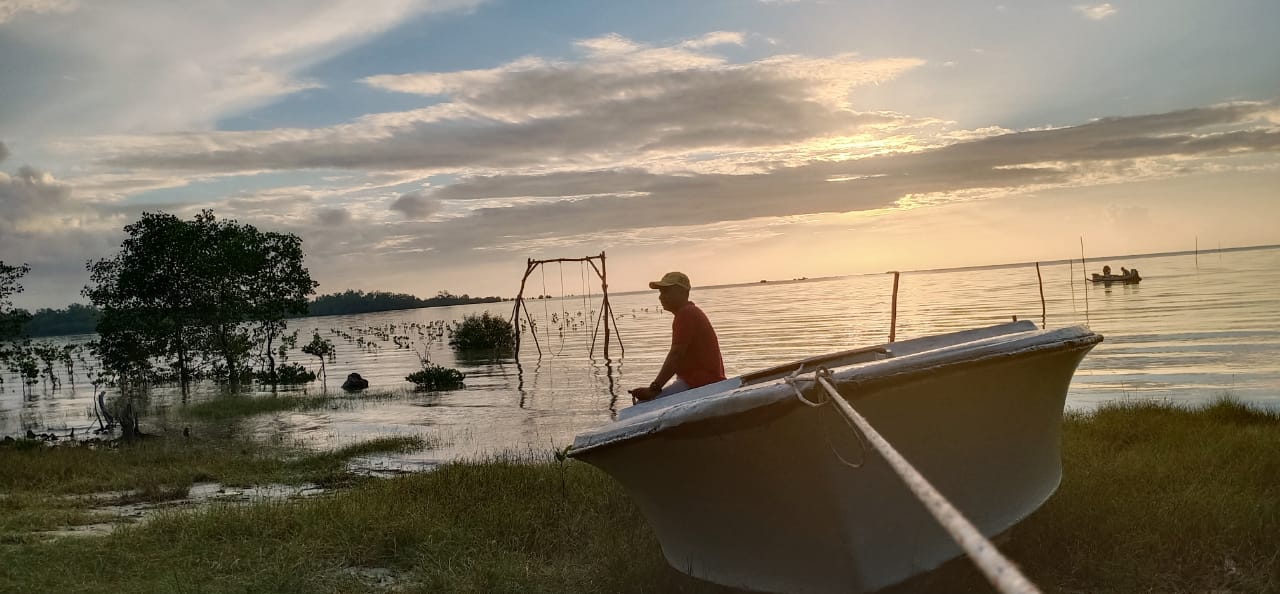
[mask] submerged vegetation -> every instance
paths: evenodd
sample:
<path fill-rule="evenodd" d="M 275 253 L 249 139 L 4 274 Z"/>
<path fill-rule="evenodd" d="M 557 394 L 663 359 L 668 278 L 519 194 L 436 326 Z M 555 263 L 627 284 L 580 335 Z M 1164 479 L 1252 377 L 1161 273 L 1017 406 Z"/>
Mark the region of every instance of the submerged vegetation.
<path fill-rule="evenodd" d="M 510 320 L 486 312 L 478 315 L 472 314 L 464 316 L 462 322 L 454 322 L 450 328 L 449 345 L 459 351 L 480 351 L 484 350 L 503 351 L 512 349 L 514 345 L 514 330 Z"/>
<path fill-rule="evenodd" d="M 110 542 L 129 542 L 129 547 L 111 546 L 100 536 L 44 542 L 29 531 L 92 520 L 93 509 L 47 495 L 154 486 L 157 495 L 198 475 L 234 482 L 312 480 L 339 469 L 335 462 L 350 451 L 286 462 L 244 445 L 203 452 L 181 441 L 165 440 L 113 451 L 60 448 L 0 448 L 0 509 L 0 568 L 0 591 L 170 591 L 197 582 L 211 591 L 344 592 L 397 590 L 431 592 L 725 592 L 729 590 L 688 577 L 669 567 L 642 515 L 618 484 L 591 466 L 549 455 L 533 461 L 508 459 L 446 465 L 432 472 L 366 482 L 324 498 L 218 507 L 159 517 L 146 524 L 119 528 Z M 1058 492 L 1037 512 L 1009 532 L 999 546 L 1045 592 L 1263 592 L 1280 590 L 1280 450 L 1280 417 L 1225 400 L 1199 411 L 1151 403 L 1106 406 L 1091 414 L 1069 415 L 1064 428 L 1064 480 Z M 991 589 L 966 558 L 890 589 L 889 593 L 987 591 Z M 386 442 L 377 448 L 413 446 Z"/>
<path fill-rule="evenodd" d="M 405 380 L 414 384 L 418 389 L 427 390 L 449 390 L 463 387 L 464 374 L 456 369 L 443 367 L 436 364 L 424 361 L 421 369 L 406 376 Z"/>

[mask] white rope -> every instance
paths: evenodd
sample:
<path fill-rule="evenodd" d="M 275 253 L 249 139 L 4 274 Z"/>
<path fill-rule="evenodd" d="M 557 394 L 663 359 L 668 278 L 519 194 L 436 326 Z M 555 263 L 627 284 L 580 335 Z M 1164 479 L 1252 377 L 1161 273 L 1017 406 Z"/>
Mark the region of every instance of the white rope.
<path fill-rule="evenodd" d="M 792 373 L 785 378 L 785 382 L 792 387 L 798 400 L 804 404 L 816 408 L 822 406 L 827 403 L 823 400 L 813 401 L 808 400 L 804 395 L 798 384 L 798 375 L 803 370 L 804 364 L 802 363 Z"/>
<path fill-rule="evenodd" d="M 867 455 L 866 451 L 867 447 L 856 427 L 850 424 L 847 418 L 841 418 L 852 429 L 853 434 L 859 445 L 861 454 L 858 462 L 852 462 L 845 458 L 838 450 L 832 440 L 825 423 L 821 423 L 824 437 L 833 455 L 843 464 L 851 468 L 860 469 L 865 463 Z M 792 387 L 798 400 L 811 407 L 818 408 L 825 405 L 829 402 L 824 398 L 816 401 L 811 401 L 805 398 L 798 382 L 798 376 L 805 364 L 801 363 L 796 370 L 785 378 L 785 382 Z"/>
<path fill-rule="evenodd" d="M 1039 589 L 1024 576 L 1010 560 L 1001 554 L 989 540 L 942 495 L 857 412 L 838 392 L 830 382 L 831 373 L 827 370 L 818 370 L 814 376 L 814 381 L 825 389 L 829 398 L 844 415 L 884 458 L 934 517 L 963 549 L 996 588 L 1003 593 L 1040 593 Z M 798 399 L 811 406 L 819 406 L 804 398 L 794 380 L 794 375 L 786 380 L 796 390 Z"/>

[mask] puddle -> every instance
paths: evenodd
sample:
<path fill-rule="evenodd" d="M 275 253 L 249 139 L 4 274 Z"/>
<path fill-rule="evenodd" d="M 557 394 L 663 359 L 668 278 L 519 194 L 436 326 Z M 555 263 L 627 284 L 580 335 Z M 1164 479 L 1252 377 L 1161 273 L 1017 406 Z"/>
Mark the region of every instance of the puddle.
<path fill-rule="evenodd" d="M 244 504 L 262 501 L 307 498 L 325 494 L 330 491 L 314 484 L 294 485 L 273 484 L 247 487 L 230 487 L 215 483 L 198 483 L 191 486 L 186 497 L 166 501 L 119 504 L 111 503 L 140 496 L 138 491 L 121 491 L 96 493 L 71 497 L 94 504 L 88 511 L 100 517 L 105 516 L 108 521 L 82 525 L 61 527 L 57 529 L 37 532 L 36 535 L 49 540 L 68 537 L 95 536 L 109 535 L 119 526 L 144 522 L 160 511 L 193 511 L 205 505 L 218 504 Z"/>
<path fill-rule="evenodd" d="M 340 570 L 341 572 L 355 577 L 366 586 L 380 590 L 397 591 L 403 590 L 405 585 L 395 571 L 387 568 L 369 567 L 351 567 Z"/>
<path fill-rule="evenodd" d="M 412 454 L 362 456 L 350 459 L 347 464 L 347 468 L 350 472 L 376 478 L 388 478 L 408 474 L 433 471 L 442 462 L 433 455 L 429 456 L 430 452 L 418 452 L 416 457 Z"/>

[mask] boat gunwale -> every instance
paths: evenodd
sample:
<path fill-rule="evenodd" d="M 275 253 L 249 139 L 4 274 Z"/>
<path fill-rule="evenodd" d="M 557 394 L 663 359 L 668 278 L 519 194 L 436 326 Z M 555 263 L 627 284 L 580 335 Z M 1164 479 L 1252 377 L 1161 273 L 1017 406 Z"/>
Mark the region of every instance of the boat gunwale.
<path fill-rule="evenodd" d="M 857 389 L 854 394 L 844 396 L 850 401 L 867 397 L 870 391 L 887 384 L 904 383 L 924 380 L 929 375 L 962 367 L 980 367 L 1004 363 L 1014 358 L 1035 357 L 1066 351 L 1089 350 L 1104 340 L 1103 336 L 1080 325 L 1050 332 L 1061 332 L 1079 328 L 1087 332 L 1078 336 L 1045 342 L 1011 350 L 988 352 L 974 355 L 963 347 L 971 343 L 962 343 L 902 356 L 854 364 L 833 373 L 832 381 L 837 387 L 852 386 Z M 760 416 L 756 411 L 768 411 L 762 420 L 755 420 L 743 426 L 751 426 L 775 418 L 800 405 L 791 387 L 785 384 L 754 384 L 729 390 L 772 391 L 785 390 L 791 397 L 776 397 L 741 410 L 686 420 L 677 424 L 664 426 L 660 422 L 664 413 L 635 424 L 646 428 L 622 434 L 580 447 L 575 444 L 567 454 L 572 458 L 635 441 L 665 436 L 686 436 L 705 432 L 707 424 L 723 425 L 725 420 L 734 418 L 755 419 Z M 932 354 L 942 358 L 921 365 L 918 358 Z M 808 390 L 814 383 L 813 378 L 800 378 L 810 385 L 802 389 Z M 1045 336 L 1047 331 L 1038 331 L 1037 336 Z M 1008 341 L 983 346 L 990 348 Z M 756 399 L 769 398 L 763 394 Z M 672 406 L 680 406 L 690 403 L 679 403 Z M 715 396 L 710 394 L 697 400 Z M 593 431 L 578 436 L 591 435 Z"/>

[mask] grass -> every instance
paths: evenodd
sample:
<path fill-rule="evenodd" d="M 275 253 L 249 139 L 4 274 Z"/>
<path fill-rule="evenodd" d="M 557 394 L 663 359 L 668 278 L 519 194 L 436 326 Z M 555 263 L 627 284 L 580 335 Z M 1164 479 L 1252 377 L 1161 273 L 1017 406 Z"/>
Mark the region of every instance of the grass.
<path fill-rule="evenodd" d="M 169 592 L 197 589 L 209 592 L 351 592 L 371 589 L 345 568 L 389 568 L 412 586 L 410 592 L 714 592 L 723 590 L 680 575 L 665 564 L 655 541 L 629 499 L 607 476 L 581 463 L 533 465 L 501 460 L 483 464 L 450 464 L 434 472 L 368 483 L 332 497 L 291 502 L 217 507 L 160 518 L 144 526 L 121 528 L 108 539 L 66 539 L 53 543 L 32 543 L 0 550 L 0 591 L 23 591 L 37 584 L 43 590 Z"/>
<path fill-rule="evenodd" d="M 335 407 L 344 405 L 351 406 L 361 401 L 380 400 L 397 397 L 396 392 L 372 391 L 367 393 L 362 392 L 357 395 L 330 395 L 326 393 L 318 395 L 293 395 L 249 396 L 238 394 L 226 394 L 188 406 L 182 412 L 185 416 L 206 421 L 225 421 L 257 414 L 293 410 L 312 410 Z"/>
<path fill-rule="evenodd" d="M 217 507 L 162 517 L 144 525 L 125 527 L 110 536 L 0 546 L 0 591 L 155 592 L 207 591 L 336 592 L 382 591 L 362 570 L 389 572 L 392 586 L 411 592 L 726 592 L 723 588 L 687 577 L 668 567 L 642 516 L 617 484 L 601 472 L 575 461 L 558 462 L 550 458 L 532 464 L 507 459 L 446 465 L 433 472 L 362 483 L 326 498 Z M 1278 592 L 1280 581 L 1280 416 L 1224 401 L 1197 412 L 1159 404 L 1115 405 L 1067 418 L 1064 436 L 1065 480 L 1057 493 L 1041 510 L 1014 528 L 1000 546 L 1045 592 Z M 966 559 L 960 559 L 894 589 L 890 592 L 988 592 L 990 588 Z M 0 490 L 7 493 L 26 480 L 7 470 L 9 459 L 33 453 L 0 450 Z M 121 457 L 158 454 L 124 451 Z"/>
<path fill-rule="evenodd" d="M 115 448 L 61 447 L 0 447 L 0 516 L 0 543 L 26 541 L 25 535 L 33 531 L 101 522 L 101 515 L 93 512 L 94 501 L 73 496 L 105 493 L 115 493 L 106 503 L 118 505 L 185 499 L 192 484 L 203 482 L 216 482 L 230 486 L 277 484 L 315 484 L 332 487 L 351 486 L 371 479 L 350 473 L 345 463 L 352 458 L 378 453 L 412 451 L 428 446 L 420 437 L 399 437 L 376 439 L 333 451 L 304 454 L 291 450 L 225 439 L 203 439 L 174 437 L 149 439 Z"/>
<path fill-rule="evenodd" d="M 1197 411 L 1155 402 L 1111 404 L 1089 414 L 1068 414 L 1064 429 L 1064 479 L 1058 491 L 1041 509 L 1009 532 L 1007 543 L 999 546 L 1042 590 L 1060 592 L 1280 592 L 1280 414 L 1259 411 L 1225 398 Z M 959 559 L 892 592 L 987 592 L 989 588 L 968 559 Z"/>

